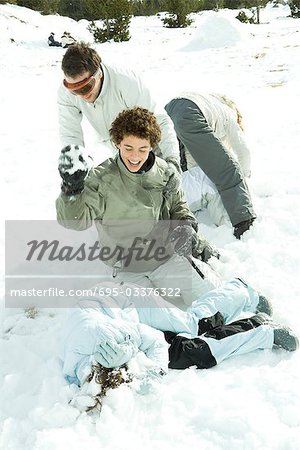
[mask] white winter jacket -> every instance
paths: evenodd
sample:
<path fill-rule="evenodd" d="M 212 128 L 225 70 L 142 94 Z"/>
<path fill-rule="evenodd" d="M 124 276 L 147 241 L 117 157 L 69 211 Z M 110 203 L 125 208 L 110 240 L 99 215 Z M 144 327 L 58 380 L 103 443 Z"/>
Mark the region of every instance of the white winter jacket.
<path fill-rule="evenodd" d="M 101 65 L 104 77 L 102 88 L 100 94 L 93 104 L 88 103 L 78 96 L 74 95 L 65 88 L 62 83 L 58 91 L 59 120 L 60 136 L 63 147 L 69 144 L 78 144 L 84 146 L 84 138 L 81 123 L 83 116 L 85 116 L 97 133 L 103 143 L 111 148 L 115 154 L 116 150 L 110 141 L 109 130 L 113 121 L 119 113 L 125 109 L 137 106 L 143 107 L 155 113 L 158 122 L 161 128 L 162 134 L 162 138 L 158 149 L 164 159 L 168 157 L 174 157 L 179 161 L 179 148 L 173 124 L 171 120 L 163 109 L 159 109 L 151 96 L 150 92 L 137 75 L 129 70 L 125 69 L 115 68 L 102 64 Z"/>
<path fill-rule="evenodd" d="M 75 43 L 76 41 L 73 37 L 69 35 L 63 34 L 61 37 L 61 44 L 63 48 L 67 47 Z"/>
<path fill-rule="evenodd" d="M 99 304 L 92 301 L 79 304 L 78 308 L 70 310 L 65 323 L 63 337 L 63 346 L 61 358 L 63 362 L 63 372 L 64 376 L 68 382 L 81 385 L 90 373 L 97 347 L 102 342 L 111 343 L 115 342 L 128 347 L 130 356 L 129 359 L 134 356 L 140 351 L 153 361 L 153 366 L 167 371 L 168 365 L 168 345 L 162 332 L 148 326 L 140 323 L 138 314 L 135 308 L 129 307 L 123 310 L 118 307 L 111 307 L 112 300 L 108 307 L 99 307 Z"/>
<path fill-rule="evenodd" d="M 189 100 L 196 104 L 203 114 L 208 124 L 212 129 L 214 134 L 239 162 L 244 176 L 250 176 L 251 172 L 250 166 L 251 164 L 250 151 L 245 140 L 243 132 L 237 122 L 237 115 L 236 111 L 228 106 L 220 94 L 189 92 L 184 92 L 177 96 L 177 98 L 184 98 Z M 188 168 L 198 165 L 187 151 L 186 153 Z"/>

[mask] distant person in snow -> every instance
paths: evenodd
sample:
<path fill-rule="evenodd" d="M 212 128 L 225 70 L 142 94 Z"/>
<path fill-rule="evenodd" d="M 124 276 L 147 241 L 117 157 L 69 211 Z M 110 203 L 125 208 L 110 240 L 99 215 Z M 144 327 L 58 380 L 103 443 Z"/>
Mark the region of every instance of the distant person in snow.
<path fill-rule="evenodd" d="M 55 40 L 55 34 L 52 32 L 51 32 L 48 38 L 48 45 L 52 47 L 52 46 L 57 47 L 61 47 L 62 45 L 61 43 Z"/>
<path fill-rule="evenodd" d="M 132 71 L 116 67 L 112 67 L 103 63 L 98 53 L 86 43 L 78 42 L 67 49 L 62 61 L 62 68 L 64 75 L 64 80 L 58 91 L 59 121 L 60 136 L 62 145 L 66 146 L 71 144 L 84 146 L 84 136 L 81 124 L 84 115 L 97 133 L 101 141 L 115 153 L 116 149 L 111 143 L 109 132 L 111 124 L 118 114 L 125 109 L 140 106 L 154 112 L 161 128 L 162 135 L 158 150 L 161 157 L 165 159 L 169 165 L 174 165 L 178 172 L 177 187 L 181 183 L 179 151 L 178 143 L 172 122 L 162 107 L 159 110 L 149 90 L 141 79 Z"/>
<path fill-rule="evenodd" d="M 246 180 L 250 175 L 250 152 L 244 137 L 240 113 L 233 101 L 222 95 L 191 92 L 184 92 L 169 102 L 165 108 L 173 122 L 180 146 L 183 175 L 183 188 L 186 193 L 189 206 L 193 212 L 207 207 L 211 217 L 216 225 L 221 225 L 229 219 L 234 228 L 234 236 L 238 239 L 249 229 L 256 217 Z"/>
<path fill-rule="evenodd" d="M 99 292 L 96 296 L 81 298 L 76 308 L 71 308 L 64 325 L 62 357 L 63 365 L 63 374 L 67 381 L 81 386 L 88 393 L 85 383 L 93 381 L 104 385 L 105 389 L 118 387 L 123 382 L 130 382 L 139 379 L 137 392 L 143 394 L 148 393 L 155 380 L 160 380 L 168 369 L 185 369 L 195 365 L 198 369 L 208 369 L 231 357 L 249 353 L 256 350 L 282 348 L 288 351 L 295 351 L 299 344 L 297 336 L 287 327 L 274 323 L 270 316 L 272 309 L 270 302 L 242 280 L 237 278 L 228 281 L 222 288 L 215 289 L 201 296 L 184 312 L 153 293 L 143 295 L 138 285 L 104 282 L 100 284 L 92 292 Z M 99 389 L 94 400 L 101 400 L 103 392 Z M 96 406 L 92 400 L 90 406 Z"/>
<path fill-rule="evenodd" d="M 73 44 L 77 42 L 76 41 L 70 34 L 70 33 L 65 31 L 61 37 L 61 44 L 63 48 L 67 48 Z"/>
<path fill-rule="evenodd" d="M 91 159 L 86 155 L 82 147 L 70 145 L 63 148 L 59 160 L 59 171 L 62 178 L 62 191 L 56 203 L 58 222 L 68 229 L 85 230 L 96 224 L 101 248 L 109 249 L 107 256 L 103 260 L 110 269 L 110 275 L 117 280 L 131 281 L 140 285 L 164 290 L 165 294 L 176 303 L 182 301 L 189 304 L 202 293 L 216 286 L 216 276 L 209 265 L 205 264 L 211 256 L 220 256 L 198 232 L 198 222 L 187 206 L 182 190 L 174 186 L 173 180 L 176 170 L 173 166 L 171 171 L 167 162 L 155 155 L 155 151 L 160 142 L 161 130 L 153 113 L 144 108 L 137 107 L 125 110 L 118 115 L 111 125 L 110 135 L 118 154 L 91 170 Z M 191 262 L 202 272 L 203 277 L 192 267 Z"/>

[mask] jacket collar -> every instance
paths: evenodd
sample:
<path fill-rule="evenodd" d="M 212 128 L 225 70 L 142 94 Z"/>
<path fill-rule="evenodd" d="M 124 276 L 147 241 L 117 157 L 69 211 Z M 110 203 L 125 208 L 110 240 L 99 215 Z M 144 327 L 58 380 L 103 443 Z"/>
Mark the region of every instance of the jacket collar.
<path fill-rule="evenodd" d="M 142 167 L 136 172 L 132 172 L 134 175 L 143 174 L 147 172 L 152 168 L 155 163 L 156 160 L 155 155 L 152 150 L 151 152 L 150 150 L 148 158 L 144 163 Z M 119 153 L 119 158 L 121 162 L 126 168 L 128 170 L 126 166 Z M 129 172 L 131 173 L 130 170 Z"/>
<path fill-rule="evenodd" d="M 109 74 L 107 69 L 103 63 L 100 64 L 103 78 L 101 89 L 98 96 L 94 102 L 93 105 L 99 102 L 100 100 L 101 102 L 103 98 L 106 94 L 108 90 L 109 80 Z"/>
<path fill-rule="evenodd" d="M 115 157 L 115 161 L 121 173 L 131 180 L 137 183 L 143 184 L 144 187 L 155 188 L 160 188 L 158 189 L 164 188 L 165 182 L 158 168 L 156 161 L 156 157 L 153 152 L 154 159 L 155 157 L 154 162 L 151 168 L 146 172 L 138 173 L 134 173 L 129 171 L 126 166 L 121 159 L 118 153 Z"/>

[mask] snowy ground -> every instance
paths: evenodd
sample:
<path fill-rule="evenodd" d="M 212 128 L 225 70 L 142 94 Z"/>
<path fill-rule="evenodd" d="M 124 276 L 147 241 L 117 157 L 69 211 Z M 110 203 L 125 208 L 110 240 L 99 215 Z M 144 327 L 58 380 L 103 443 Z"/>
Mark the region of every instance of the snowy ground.
<path fill-rule="evenodd" d="M 163 385 L 158 387 L 158 392 L 147 397 L 137 396 L 126 386 L 109 394 L 100 419 L 95 423 L 67 403 L 74 393 L 74 387 L 68 386 L 62 378 L 58 355 L 64 310 L 41 310 L 35 319 L 27 318 L 22 311 L 4 308 L 4 282 L 1 280 L 0 405 L 0 448 L 4 450 L 116 449 L 215 450 L 294 450 L 300 448 L 299 354 L 265 351 L 229 360 L 208 371 L 189 370 L 169 373 Z M 258 218 L 251 230 L 239 242 L 234 239 L 229 229 L 202 225 L 202 230 L 221 250 L 222 258 L 214 264 L 225 279 L 235 275 L 242 276 L 273 300 L 275 319 L 291 326 L 300 334 L 299 317 L 299 145 L 300 135 L 298 109 L 300 98 L 299 68 L 300 64 L 300 19 L 290 19 L 288 8 L 280 7 L 262 11 L 262 25 L 243 25 L 231 19 L 234 15 L 232 11 L 196 15 L 194 25 L 186 29 L 164 29 L 159 18 L 133 18 L 131 29 L 132 38 L 129 42 L 100 44 L 97 48 L 104 61 L 126 65 L 142 73 L 163 104 L 174 94 L 187 89 L 220 91 L 235 99 L 242 111 L 253 158 L 251 188 Z M 60 64 L 64 49 L 47 47 L 46 38 L 52 30 L 58 39 L 65 29 L 78 39 L 91 40 L 84 21 L 77 23 L 67 18 L 41 15 L 24 8 L 0 4 L 1 130 L 2 165 L 6 186 L 4 219 L 55 219 L 54 199 L 58 196 L 60 183 L 57 168 L 59 149 L 55 92 L 62 77 Z M 95 137 L 90 131 L 89 147 L 94 150 Z M 4 248 L 4 233 L 0 242 Z"/>

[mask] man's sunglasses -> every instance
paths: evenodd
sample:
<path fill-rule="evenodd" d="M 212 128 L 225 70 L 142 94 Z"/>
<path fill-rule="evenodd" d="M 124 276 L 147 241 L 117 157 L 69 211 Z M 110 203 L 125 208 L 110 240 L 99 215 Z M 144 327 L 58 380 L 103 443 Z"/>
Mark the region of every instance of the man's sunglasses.
<path fill-rule="evenodd" d="M 96 77 L 100 72 L 100 66 L 95 73 L 89 77 L 86 78 L 76 83 L 70 83 L 66 81 L 66 79 L 63 80 L 64 87 L 71 91 L 72 94 L 77 95 L 86 95 L 90 93 L 93 89 L 96 83 Z"/>

